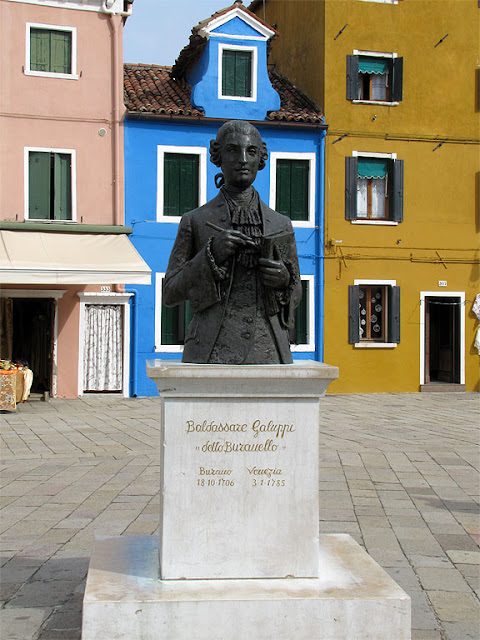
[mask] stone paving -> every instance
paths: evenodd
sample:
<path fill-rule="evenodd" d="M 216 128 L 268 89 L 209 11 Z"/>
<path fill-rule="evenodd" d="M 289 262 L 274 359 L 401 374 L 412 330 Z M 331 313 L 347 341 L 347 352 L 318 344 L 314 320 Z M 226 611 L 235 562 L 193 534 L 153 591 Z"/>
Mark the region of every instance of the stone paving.
<path fill-rule="evenodd" d="M 330 395 L 323 400 L 321 416 L 320 532 L 350 533 L 412 598 L 412 640 L 480 640 L 480 585 L 479 452 L 480 394 L 408 394 Z M 1 640 L 78 640 L 81 636 L 82 598 L 94 534 L 150 535 L 157 532 L 159 508 L 159 437 L 158 426 L 159 400 L 155 398 L 131 399 L 91 396 L 72 400 L 32 401 L 19 406 L 17 413 L 0 414 L 2 443 L 1 502 Z"/>

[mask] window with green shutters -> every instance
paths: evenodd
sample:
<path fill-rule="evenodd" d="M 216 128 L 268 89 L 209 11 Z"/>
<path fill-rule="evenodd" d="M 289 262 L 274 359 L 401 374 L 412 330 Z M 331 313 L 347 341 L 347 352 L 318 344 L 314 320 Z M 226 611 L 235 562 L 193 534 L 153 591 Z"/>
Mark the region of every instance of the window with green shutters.
<path fill-rule="evenodd" d="M 199 203 L 199 155 L 195 154 L 164 153 L 164 196 L 163 215 L 168 216 L 180 216 L 184 213 L 198 207 Z"/>
<path fill-rule="evenodd" d="M 372 102 L 401 102 L 403 95 L 403 58 L 391 56 L 385 57 L 378 55 L 347 55 L 346 94 L 347 100 L 354 100 Z"/>
<path fill-rule="evenodd" d="M 222 54 L 222 96 L 247 97 L 252 97 L 252 51 L 232 49 L 223 49 Z"/>
<path fill-rule="evenodd" d="M 358 155 L 345 157 L 345 220 L 382 224 L 381 223 L 403 222 L 404 178 L 404 161 L 391 157 L 371 157 Z"/>
<path fill-rule="evenodd" d="M 191 308 L 190 303 L 187 301 L 177 306 L 169 308 L 162 304 L 161 315 L 161 345 L 183 345 L 188 327 L 193 315 Z"/>
<path fill-rule="evenodd" d="M 287 216 L 293 221 L 305 221 L 309 219 L 309 176 L 310 164 L 308 160 L 278 159 L 276 165 L 276 196 L 275 209 L 279 212 Z"/>
<path fill-rule="evenodd" d="M 59 30 L 47 28 L 30 27 L 30 60 L 29 71 L 46 73 L 70 75 L 73 73 L 72 68 L 72 30 Z"/>
<path fill-rule="evenodd" d="M 355 281 L 356 285 L 349 285 L 348 290 L 349 317 L 348 330 L 348 343 L 360 346 L 365 343 L 383 345 L 387 344 L 393 346 L 400 343 L 400 287 L 380 281 L 376 283 L 372 281 Z"/>
<path fill-rule="evenodd" d="M 28 218 L 36 220 L 72 220 L 72 154 L 50 151 L 29 151 L 28 158 Z"/>

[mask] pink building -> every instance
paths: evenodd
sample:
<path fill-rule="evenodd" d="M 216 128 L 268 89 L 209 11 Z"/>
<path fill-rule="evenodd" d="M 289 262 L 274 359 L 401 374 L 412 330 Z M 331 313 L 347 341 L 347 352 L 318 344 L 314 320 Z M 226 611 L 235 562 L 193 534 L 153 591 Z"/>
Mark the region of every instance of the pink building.
<path fill-rule="evenodd" d="M 131 8 L 131 0 L 0 0 L 1 57 L 0 128 L 1 169 L 0 182 L 0 322 L 1 358 L 27 362 L 34 373 L 33 392 L 70 397 L 89 392 L 110 392 L 129 396 L 129 296 L 121 286 L 126 282 L 143 285 L 150 283 L 150 271 L 131 243 L 124 222 L 123 141 L 123 27 Z"/>

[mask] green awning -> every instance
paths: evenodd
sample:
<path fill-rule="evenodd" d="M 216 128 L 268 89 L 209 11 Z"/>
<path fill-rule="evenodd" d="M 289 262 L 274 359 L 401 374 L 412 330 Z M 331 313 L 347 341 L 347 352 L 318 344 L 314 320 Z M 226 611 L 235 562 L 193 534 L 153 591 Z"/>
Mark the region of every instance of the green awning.
<path fill-rule="evenodd" d="M 387 174 L 387 162 L 385 159 L 377 158 L 358 158 L 358 166 L 357 173 L 359 178 L 366 178 L 370 179 L 379 178 L 385 178 Z"/>
<path fill-rule="evenodd" d="M 359 56 L 359 73 L 378 74 L 384 74 L 388 72 L 388 62 L 386 59 L 377 57 L 365 57 Z"/>

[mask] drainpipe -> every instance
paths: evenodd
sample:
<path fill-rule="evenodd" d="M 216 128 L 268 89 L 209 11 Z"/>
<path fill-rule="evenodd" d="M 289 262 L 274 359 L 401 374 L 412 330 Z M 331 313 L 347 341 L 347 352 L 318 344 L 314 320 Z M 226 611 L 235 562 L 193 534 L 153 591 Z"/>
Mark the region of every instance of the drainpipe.
<path fill-rule="evenodd" d="M 131 302 L 131 312 L 130 335 L 130 391 L 131 397 L 137 397 L 137 375 L 136 371 L 137 361 L 136 362 L 138 339 L 138 306 L 137 302 L 139 294 L 139 290 L 134 287 L 128 286 L 128 293 L 133 293 L 134 295 L 130 298 Z"/>
<path fill-rule="evenodd" d="M 317 338 L 316 343 L 317 358 L 324 362 L 324 317 L 325 277 L 324 270 L 325 264 L 324 257 L 325 197 L 325 145 L 326 131 L 320 131 L 319 150 L 319 154 L 318 197 L 319 206 L 318 211 L 318 232 L 316 236 L 316 258 L 315 273 L 318 292 L 316 292 L 318 304 L 317 308 L 318 310 L 316 322 L 316 334 Z"/>

